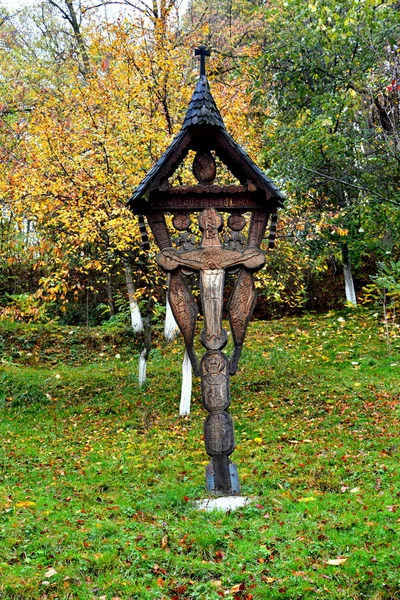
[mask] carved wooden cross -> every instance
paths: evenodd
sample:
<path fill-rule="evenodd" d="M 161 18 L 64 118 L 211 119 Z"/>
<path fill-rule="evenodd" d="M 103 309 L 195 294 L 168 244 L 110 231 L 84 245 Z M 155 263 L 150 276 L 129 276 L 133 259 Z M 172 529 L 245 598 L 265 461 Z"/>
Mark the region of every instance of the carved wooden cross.
<path fill-rule="evenodd" d="M 210 413 L 205 422 L 205 443 L 207 452 L 212 458 L 208 471 L 207 479 L 212 481 L 210 487 L 214 490 L 235 493 L 239 492 L 239 487 L 236 466 L 228 459 L 234 448 L 233 420 L 227 411 L 230 404 L 230 374 L 235 374 L 248 322 L 254 307 L 256 297 L 252 273 L 265 265 L 265 255 L 258 247 L 249 246 L 239 251 L 222 245 L 219 233 L 224 225 L 222 215 L 213 208 L 206 208 L 199 214 L 199 225 L 202 235 L 200 247 L 181 251 L 171 247 L 164 248 L 156 259 L 162 269 L 170 274 L 169 299 L 172 310 L 185 340 L 186 347 L 195 373 L 201 376 L 203 406 Z M 199 338 L 206 350 L 199 366 L 193 347 L 197 313 L 197 306 L 192 296 L 188 282 L 184 276 L 198 270 L 204 319 L 204 327 Z M 235 349 L 230 360 L 222 351 L 227 342 L 227 332 L 222 327 L 223 300 L 225 272 L 240 270 L 228 309 Z M 241 215 L 231 215 L 228 219 L 228 225 L 234 233 L 242 230 L 246 221 Z M 181 230 L 190 226 L 190 218 L 177 216 L 174 220 L 175 227 Z"/>
<path fill-rule="evenodd" d="M 210 56 L 211 52 L 203 45 L 202 45 L 195 49 L 195 56 L 200 56 L 200 76 L 204 76 L 206 75 L 205 64 L 205 58 Z"/>
<path fill-rule="evenodd" d="M 169 302 L 182 335 L 195 374 L 201 377 L 202 401 L 208 415 L 205 422 L 204 435 L 206 449 L 212 460 L 206 469 L 208 490 L 220 493 L 233 494 L 240 492 L 236 466 L 228 459 L 234 449 L 233 421 L 227 410 L 230 403 L 230 376 L 236 373 L 248 323 L 256 303 L 256 293 L 253 274 L 264 265 L 265 257 L 260 248 L 269 218 L 282 206 L 283 196 L 275 186 L 228 133 L 212 96 L 205 74 L 205 61 L 210 52 L 204 45 L 195 50 L 195 55 L 200 57 L 200 75 L 180 131 L 166 150 L 135 191 L 128 204 L 135 213 L 145 215 L 160 251 L 157 259 L 161 268 L 169 274 Z M 224 287 L 226 273 L 236 274 L 236 280 L 227 308 L 234 347 L 230 358 L 223 353 L 228 337 L 222 326 Z M 191 276 L 198 273 L 204 324 L 200 339 L 206 350 L 199 364 L 194 347 L 198 305 L 191 291 Z M 174 185 L 173 175 L 191 150 L 195 153 L 191 170 L 199 183 L 195 185 Z M 220 160 L 234 176 L 236 183 L 222 185 L 215 183 L 217 168 L 216 158 Z M 199 244 L 191 228 L 191 214 L 197 214 L 202 237 Z M 165 217 L 166 212 L 172 215 L 172 225 L 180 235 L 173 238 Z"/>

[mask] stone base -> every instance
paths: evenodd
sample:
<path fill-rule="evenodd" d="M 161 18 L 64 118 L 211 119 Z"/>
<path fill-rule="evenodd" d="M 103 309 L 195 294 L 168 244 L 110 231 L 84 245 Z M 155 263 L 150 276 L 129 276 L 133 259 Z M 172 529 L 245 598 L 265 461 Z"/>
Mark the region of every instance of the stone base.
<path fill-rule="evenodd" d="M 208 498 L 196 501 L 195 504 L 196 508 L 200 510 L 210 511 L 214 511 L 214 510 L 226 512 L 232 511 L 242 507 L 246 506 L 252 502 L 252 498 L 241 496 L 222 496 L 215 498 Z"/>

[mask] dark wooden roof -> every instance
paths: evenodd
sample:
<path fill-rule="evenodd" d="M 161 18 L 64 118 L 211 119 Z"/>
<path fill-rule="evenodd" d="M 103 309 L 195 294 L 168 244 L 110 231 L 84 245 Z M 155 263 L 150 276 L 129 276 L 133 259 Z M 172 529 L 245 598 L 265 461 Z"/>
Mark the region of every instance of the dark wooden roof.
<path fill-rule="evenodd" d="M 274 184 L 235 141 L 227 131 L 211 93 L 206 75 L 201 75 L 197 83 L 192 97 L 181 129 L 165 152 L 148 173 L 136 189 L 128 202 L 128 206 L 136 213 L 141 213 L 146 203 L 149 192 L 168 179 L 185 158 L 190 149 L 196 150 L 200 147 L 214 150 L 235 176 L 242 182 L 250 181 L 266 193 L 266 198 L 273 199 L 277 208 L 282 205 L 284 197 Z"/>
<path fill-rule="evenodd" d="M 225 129 L 225 125 L 216 105 L 211 93 L 207 77 L 203 75 L 199 78 L 189 105 L 182 127 L 184 129 L 193 125 L 213 125 Z"/>

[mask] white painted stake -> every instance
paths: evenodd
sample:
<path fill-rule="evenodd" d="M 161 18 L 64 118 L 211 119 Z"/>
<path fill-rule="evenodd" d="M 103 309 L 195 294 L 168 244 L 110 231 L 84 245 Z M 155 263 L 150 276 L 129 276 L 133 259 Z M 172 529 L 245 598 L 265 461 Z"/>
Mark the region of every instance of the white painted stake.
<path fill-rule="evenodd" d="M 143 386 L 146 381 L 146 367 L 147 365 L 145 356 L 146 354 L 146 350 L 144 349 L 141 354 L 139 360 L 139 376 L 138 374 L 139 382 L 139 388 L 143 387 Z"/>
<path fill-rule="evenodd" d="M 190 414 L 191 395 L 192 389 L 192 369 L 189 357 L 185 349 L 185 352 L 182 364 L 182 384 L 181 391 L 180 412 L 180 416 L 185 416 Z"/>

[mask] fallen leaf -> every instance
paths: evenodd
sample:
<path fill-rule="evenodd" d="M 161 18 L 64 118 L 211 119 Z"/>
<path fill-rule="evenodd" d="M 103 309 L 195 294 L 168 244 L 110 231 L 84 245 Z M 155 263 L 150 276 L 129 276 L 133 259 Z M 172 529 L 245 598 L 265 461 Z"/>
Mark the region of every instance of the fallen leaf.
<path fill-rule="evenodd" d="M 22 502 L 17 502 L 15 506 L 19 508 L 23 508 L 35 506 L 36 504 L 36 502 L 30 501 L 20 501 Z"/>
<path fill-rule="evenodd" d="M 162 549 L 166 549 L 168 545 L 168 535 L 164 535 L 162 538 L 161 543 L 161 547 Z"/>
<path fill-rule="evenodd" d="M 316 500 L 316 498 L 314 497 L 303 497 L 296 500 L 299 502 L 312 502 Z"/>
<path fill-rule="evenodd" d="M 245 584 L 243 583 L 239 583 L 241 584 L 237 584 L 231 588 L 230 592 L 232 593 L 236 593 L 244 590 L 245 588 Z"/>
<path fill-rule="evenodd" d="M 57 574 L 57 571 L 52 567 L 50 567 L 45 573 L 45 577 L 48 578 L 49 578 Z"/>
<path fill-rule="evenodd" d="M 347 558 L 343 557 L 341 557 L 334 559 L 330 559 L 324 562 L 327 564 L 332 565 L 340 565 L 347 561 Z"/>
<path fill-rule="evenodd" d="M 166 575 L 167 571 L 163 568 L 159 567 L 158 563 L 153 566 L 153 571 L 156 573 L 163 573 L 161 574 Z"/>

